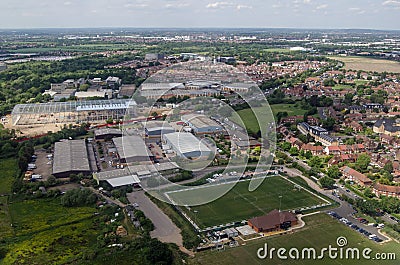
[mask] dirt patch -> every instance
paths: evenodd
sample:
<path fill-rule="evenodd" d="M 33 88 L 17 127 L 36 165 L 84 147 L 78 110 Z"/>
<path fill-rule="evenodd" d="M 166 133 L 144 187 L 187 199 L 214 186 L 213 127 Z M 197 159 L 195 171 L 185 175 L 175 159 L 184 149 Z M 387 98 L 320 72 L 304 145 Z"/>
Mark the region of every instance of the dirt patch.
<path fill-rule="evenodd" d="M 76 189 L 80 187 L 80 185 L 76 183 L 71 183 L 69 184 L 60 185 L 58 186 L 49 188 L 49 190 L 60 190 L 61 192 L 65 192 L 71 190 Z"/>

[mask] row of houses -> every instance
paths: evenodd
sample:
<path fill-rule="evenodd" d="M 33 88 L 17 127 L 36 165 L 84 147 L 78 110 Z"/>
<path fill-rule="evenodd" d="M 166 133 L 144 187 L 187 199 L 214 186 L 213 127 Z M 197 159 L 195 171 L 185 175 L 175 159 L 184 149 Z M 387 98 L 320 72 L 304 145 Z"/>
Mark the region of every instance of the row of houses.
<path fill-rule="evenodd" d="M 296 147 L 299 150 L 307 151 L 311 151 L 313 155 L 325 155 L 323 154 L 330 155 L 334 155 L 357 154 L 366 152 L 366 147 L 362 144 L 346 145 L 324 146 L 316 146 L 309 144 L 305 144 L 295 137 L 288 137 L 287 140 L 290 143 L 292 147 Z"/>
<path fill-rule="evenodd" d="M 375 183 L 365 175 L 347 166 L 345 166 L 340 169 L 342 173 L 344 178 L 364 187 L 370 187 L 372 188 L 372 192 L 378 197 L 380 196 L 395 197 L 400 199 L 400 186 L 394 186 L 379 184 L 380 183 Z"/>

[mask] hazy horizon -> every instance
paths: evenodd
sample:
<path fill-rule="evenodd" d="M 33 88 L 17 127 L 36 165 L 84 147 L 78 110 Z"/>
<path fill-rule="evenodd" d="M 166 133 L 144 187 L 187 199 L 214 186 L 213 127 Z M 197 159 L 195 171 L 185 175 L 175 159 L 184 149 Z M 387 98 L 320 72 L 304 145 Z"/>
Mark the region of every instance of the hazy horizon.
<path fill-rule="evenodd" d="M 240 0 L 223 1 L 207 0 L 116 0 L 112 1 L 104 0 L 87 0 L 83 1 L 71 0 L 43 0 L 39 2 L 31 0 L 3 0 L 2 7 L 0 11 L 0 24 L 2 29 L 32 29 L 55 28 L 184 28 L 210 28 L 252 28 L 333 29 L 400 30 L 400 21 L 398 17 L 400 9 L 400 0 L 355 0 L 351 1 L 341 0 L 334 1 L 320 0 L 252 0 L 248 1 Z"/>

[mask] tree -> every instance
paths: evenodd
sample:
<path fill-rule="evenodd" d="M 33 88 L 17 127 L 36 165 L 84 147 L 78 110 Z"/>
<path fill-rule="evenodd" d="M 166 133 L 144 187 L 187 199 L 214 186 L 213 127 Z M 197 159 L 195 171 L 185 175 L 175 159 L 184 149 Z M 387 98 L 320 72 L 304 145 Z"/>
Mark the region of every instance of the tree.
<path fill-rule="evenodd" d="M 393 163 L 391 162 L 387 162 L 389 163 L 385 164 L 384 168 L 383 168 L 386 172 L 391 173 L 393 172 Z"/>
<path fill-rule="evenodd" d="M 366 196 L 368 198 L 373 198 L 375 196 L 372 192 L 371 188 L 367 187 L 364 191 L 364 196 Z"/>
<path fill-rule="evenodd" d="M 326 189 L 332 189 L 334 187 L 335 181 L 335 180 L 329 177 L 321 177 L 323 178 L 319 179 L 319 182 L 322 187 Z"/>
<path fill-rule="evenodd" d="M 314 167 L 319 168 L 321 167 L 321 160 L 318 156 L 314 156 L 310 158 L 308 162 L 308 164 L 310 167 Z"/>
<path fill-rule="evenodd" d="M 288 113 L 286 111 L 284 112 L 278 112 L 276 116 L 277 118 L 278 123 L 281 123 L 279 122 L 283 119 L 282 118 L 288 117 Z"/>
<path fill-rule="evenodd" d="M 289 153 L 293 156 L 298 156 L 299 155 L 299 151 L 297 147 L 292 147 L 291 149 L 290 147 Z"/>
<path fill-rule="evenodd" d="M 287 152 L 291 149 L 291 144 L 288 142 L 283 142 L 282 145 L 282 149 Z"/>
<path fill-rule="evenodd" d="M 333 128 L 336 122 L 334 118 L 330 117 L 327 118 L 327 119 L 323 121 L 323 127 L 328 130 L 330 131 L 334 129 Z"/>
<path fill-rule="evenodd" d="M 361 154 L 357 159 L 356 163 L 356 167 L 361 170 L 364 171 L 367 169 L 370 163 L 371 159 L 369 155 L 367 154 Z"/>
<path fill-rule="evenodd" d="M 346 127 L 344 131 L 345 134 L 351 136 L 353 133 L 353 129 L 350 127 Z"/>
<path fill-rule="evenodd" d="M 340 171 L 338 166 L 336 165 L 329 167 L 327 171 L 327 175 L 331 178 L 336 179 L 338 179 L 340 175 Z"/>

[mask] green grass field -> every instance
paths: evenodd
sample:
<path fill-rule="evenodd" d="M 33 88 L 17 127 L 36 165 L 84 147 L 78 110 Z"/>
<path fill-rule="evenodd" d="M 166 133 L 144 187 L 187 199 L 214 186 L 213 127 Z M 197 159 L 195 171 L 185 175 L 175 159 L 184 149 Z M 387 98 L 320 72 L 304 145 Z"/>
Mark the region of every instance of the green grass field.
<path fill-rule="evenodd" d="M 8 197 L 4 196 L 6 197 L 0 197 L 0 238 L 5 238 L 13 235 L 13 230 L 11 226 L 11 218 L 9 213 L 8 204 Z"/>
<path fill-rule="evenodd" d="M 9 159 L 1 159 L 0 162 L 1 173 L 0 176 L 0 195 L 8 194 L 11 193 L 11 189 L 14 178 L 17 173 L 16 171 L 17 167 L 17 164 L 15 159 L 11 158 Z"/>
<path fill-rule="evenodd" d="M 65 225 L 65 224 L 75 222 L 92 216 L 95 211 L 92 207 L 79 207 L 69 208 L 61 206 L 60 201 L 60 197 L 56 199 L 51 199 L 31 200 L 11 203 L 9 206 L 10 213 L 13 221 L 13 225 L 16 235 L 22 235 L 35 233 L 44 230 Z"/>
<path fill-rule="evenodd" d="M 227 223 L 241 221 L 254 217 L 263 215 L 274 209 L 278 209 L 280 205 L 280 201 L 279 196 L 282 196 L 281 201 L 281 210 L 287 210 L 320 204 L 324 201 L 303 190 L 294 189 L 294 185 L 281 177 L 271 177 L 265 179 L 260 187 L 253 192 L 248 191 L 249 181 L 237 183 L 235 187 L 222 197 L 208 204 L 194 207 L 191 207 L 190 211 L 184 207 L 181 208 L 202 228 L 210 227 Z M 176 193 L 170 193 L 169 197 L 176 202 L 188 197 L 194 199 L 197 197 L 203 197 L 204 193 L 212 192 L 213 187 L 207 187 L 188 191 L 184 191 Z"/>
<path fill-rule="evenodd" d="M 96 244 L 96 240 L 98 232 L 92 221 L 88 219 L 69 225 L 65 225 L 49 230 L 45 230 L 34 234 L 27 239 L 18 241 L 8 246 L 10 250 L 4 259 L 1 264 L 76 264 L 72 261 L 79 259 L 85 252 L 89 250 L 92 245 Z"/>
<path fill-rule="evenodd" d="M 331 265 L 356 265 L 360 264 L 373 265 L 394 265 L 399 264 L 400 252 L 400 243 L 392 242 L 381 245 L 376 244 L 347 227 L 325 214 L 318 214 L 304 218 L 306 225 L 303 229 L 292 234 L 280 236 L 271 237 L 267 239 L 263 239 L 246 242 L 246 245 L 235 248 L 231 248 L 227 247 L 225 251 L 206 251 L 197 253 L 195 257 L 189 260 L 189 264 L 194 265 L 200 265 L 213 264 L 217 265 L 234 264 L 242 265 L 247 264 L 268 264 L 285 265 L 289 264 L 304 265 L 324 264 Z M 257 258 L 257 250 L 262 247 L 267 243 L 269 248 L 277 248 L 284 247 L 288 249 L 294 247 L 301 249 L 307 247 L 314 247 L 319 251 L 324 247 L 328 247 L 329 245 L 336 246 L 336 240 L 339 236 L 343 236 L 347 238 L 348 243 L 347 247 L 356 247 L 362 250 L 367 247 L 371 248 L 374 253 L 381 252 L 392 253 L 396 253 L 397 261 L 357 260 L 333 260 L 329 259 L 319 260 L 280 260 L 276 259 L 272 260 L 261 260 Z"/>
<path fill-rule="evenodd" d="M 258 122 L 252 110 L 253 109 L 247 109 L 241 110 L 236 113 L 239 115 L 232 115 L 231 119 L 238 124 L 241 124 L 239 117 L 249 131 L 256 132 L 259 130 L 259 124 L 266 124 L 265 120 L 271 120 L 271 114 L 270 110 L 266 107 L 258 107 L 253 110 L 259 114 L 262 120 Z M 300 115 L 304 115 L 307 111 L 298 107 L 293 104 L 276 104 L 274 105 L 270 105 L 271 109 L 275 119 L 278 112 L 287 112 L 289 116 Z"/>
<path fill-rule="evenodd" d="M 99 232 L 96 228 L 93 215 L 96 209 L 92 207 L 82 207 L 66 208 L 60 205 L 60 198 L 54 198 L 50 199 L 41 199 L 10 202 L 8 206 L 9 214 L 3 214 L 3 206 L 1 206 L 0 217 L 0 224 L 8 222 L 8 232 L 0 233 L 0 237 L 6 241 L 0 243 L 0 248 L 6 249 L 7 253 L 4 259 L 0 264 L 63 264 L 70 263 L 96 243 L 96 239 Z M 10 223 L 14 224 L 11 229 Z"/>
<path fill-rule="evenodd" d="M 350 85 L 346 85 L 338 84 L 332 88 L 335 90 L 341 90 L 348 89 L 352 89 L 352 86 Z"/>

